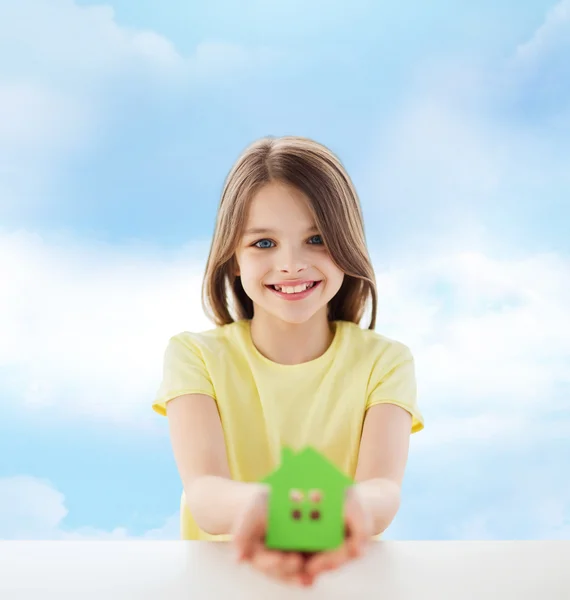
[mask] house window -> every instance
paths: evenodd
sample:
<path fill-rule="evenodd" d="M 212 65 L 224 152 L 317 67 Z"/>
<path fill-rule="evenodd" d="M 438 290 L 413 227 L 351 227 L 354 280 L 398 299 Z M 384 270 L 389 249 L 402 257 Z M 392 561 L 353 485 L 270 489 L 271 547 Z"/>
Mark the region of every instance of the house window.
<path fill-rule="evenodd" d="M 302 491 L 298 489 L 291 489 L 290 492 L 290 499 L 294 502 L 302 502 L 304 498 L 304 495 Z"/>
<path fill-rule="evenodd" d="M 309 492 L 309 498 L 310 502 L 315 503 L 319 503 L 322 501 L 323 495 L 322 491 L 318 489 L 311 489 Z"/>
<path fill-rule="evenodd" d="M 291 515 L 294 520 L 300 520 L 301 518 L 301 511 L 297 509 L 293 510 Z"/>
<path fill-rule="evenodd" d="M 310 514 L 311 521 L 312 520 L 316 520 L 320 519 L 321 514 L 319 510 L 312 510 Z"/>

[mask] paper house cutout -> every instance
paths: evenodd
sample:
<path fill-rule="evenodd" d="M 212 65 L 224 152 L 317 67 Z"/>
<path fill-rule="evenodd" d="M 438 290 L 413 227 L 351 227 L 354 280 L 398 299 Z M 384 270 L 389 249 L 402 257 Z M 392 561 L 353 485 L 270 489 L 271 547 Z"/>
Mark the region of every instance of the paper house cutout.
<path fill-rule="evenodd" d="M 267 533 L 265 543 L 268 548 L 292 551 L 313 552 L 337 548 L 343 543 L 345 535 L 344 510 L 346 491 L 354 482 L 322 455 L 312 447 L 307 447 L 295 454 L 290 448 L 282 448 L 281 465 L 262 481 L 270 486 Z"/>

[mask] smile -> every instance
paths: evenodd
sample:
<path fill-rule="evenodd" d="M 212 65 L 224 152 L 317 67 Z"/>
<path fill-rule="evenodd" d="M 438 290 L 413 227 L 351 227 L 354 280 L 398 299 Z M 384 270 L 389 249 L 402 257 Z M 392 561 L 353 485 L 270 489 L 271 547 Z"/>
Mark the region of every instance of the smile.
<path fill-rule="evenodd" d="M 315 281 L 311 282 L 307 282 L 294 286 L 267 285 L 266 287 L 280 297 L 289 300 L 299 300 L 304 298 L 311 294 L 313 290 L 317 288 L 320 285 L 321 281 Z"/>

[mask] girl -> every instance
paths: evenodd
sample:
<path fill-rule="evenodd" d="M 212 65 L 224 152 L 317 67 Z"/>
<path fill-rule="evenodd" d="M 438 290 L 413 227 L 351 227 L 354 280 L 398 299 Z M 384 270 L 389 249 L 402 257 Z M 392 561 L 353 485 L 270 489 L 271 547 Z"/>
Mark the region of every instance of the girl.
<path fill-rule="evenodd" d="M 394 519 L 400 504 L 400 492 L 408 455 L 410 434 L 423 429 L 423 418 L 417 405 L 414 360 L 408 346 L 375 332 L 377 301 L 374 271 L 367 251 L 360 203 L 352 183 L 339 159 L 327 148 L 302 136 L 260 139 L 244 150 L 225 181 L 202 289 L 203 307 L 217 327 L 201 333 L 181 332 L 171 338 L 165 351 L 162 382 L 152 409 L 168 418 L 171 444 L 183 487 L 181 503 L 181 537 L 186 540 L 231 540 L 240 557 L 266 573 L 292 583 L 311 584 L 320 572 L 336 567 L 358 555 L 373 536 L 379 536 Z M 346 542 L 339 550 L 308 556 L 270 551 L 264 547 L 268 489 L 258 481 L 278 466 L 283 445 L 297 450 L 311 444 L 354 480 L 345 504 Z M 368 307 L 370 313 L 367 328 L 359 326 Z"/>

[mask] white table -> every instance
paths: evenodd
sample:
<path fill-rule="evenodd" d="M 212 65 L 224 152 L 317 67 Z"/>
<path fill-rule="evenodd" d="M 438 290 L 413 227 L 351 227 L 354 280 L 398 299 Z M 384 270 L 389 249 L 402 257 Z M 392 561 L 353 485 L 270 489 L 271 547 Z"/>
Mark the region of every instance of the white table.
<path fill-rule="evenodd" d="M 224 600 L 228 599 L 269 600 L 308 598 L 324 600 L 373 598 L 379 600 L 570 600 L 570 541 L 534 542 L 410 542 L 380 541 L 375 543 L 366 556 L 338 571 L 326 574 L 309 589 L 286 587 L 252 571 L 248 565 L 234 565 L 229 545 L 221 543 L 170 541 L 0 541 L 0 599 L 5 600 L 176 600 Z"/>

